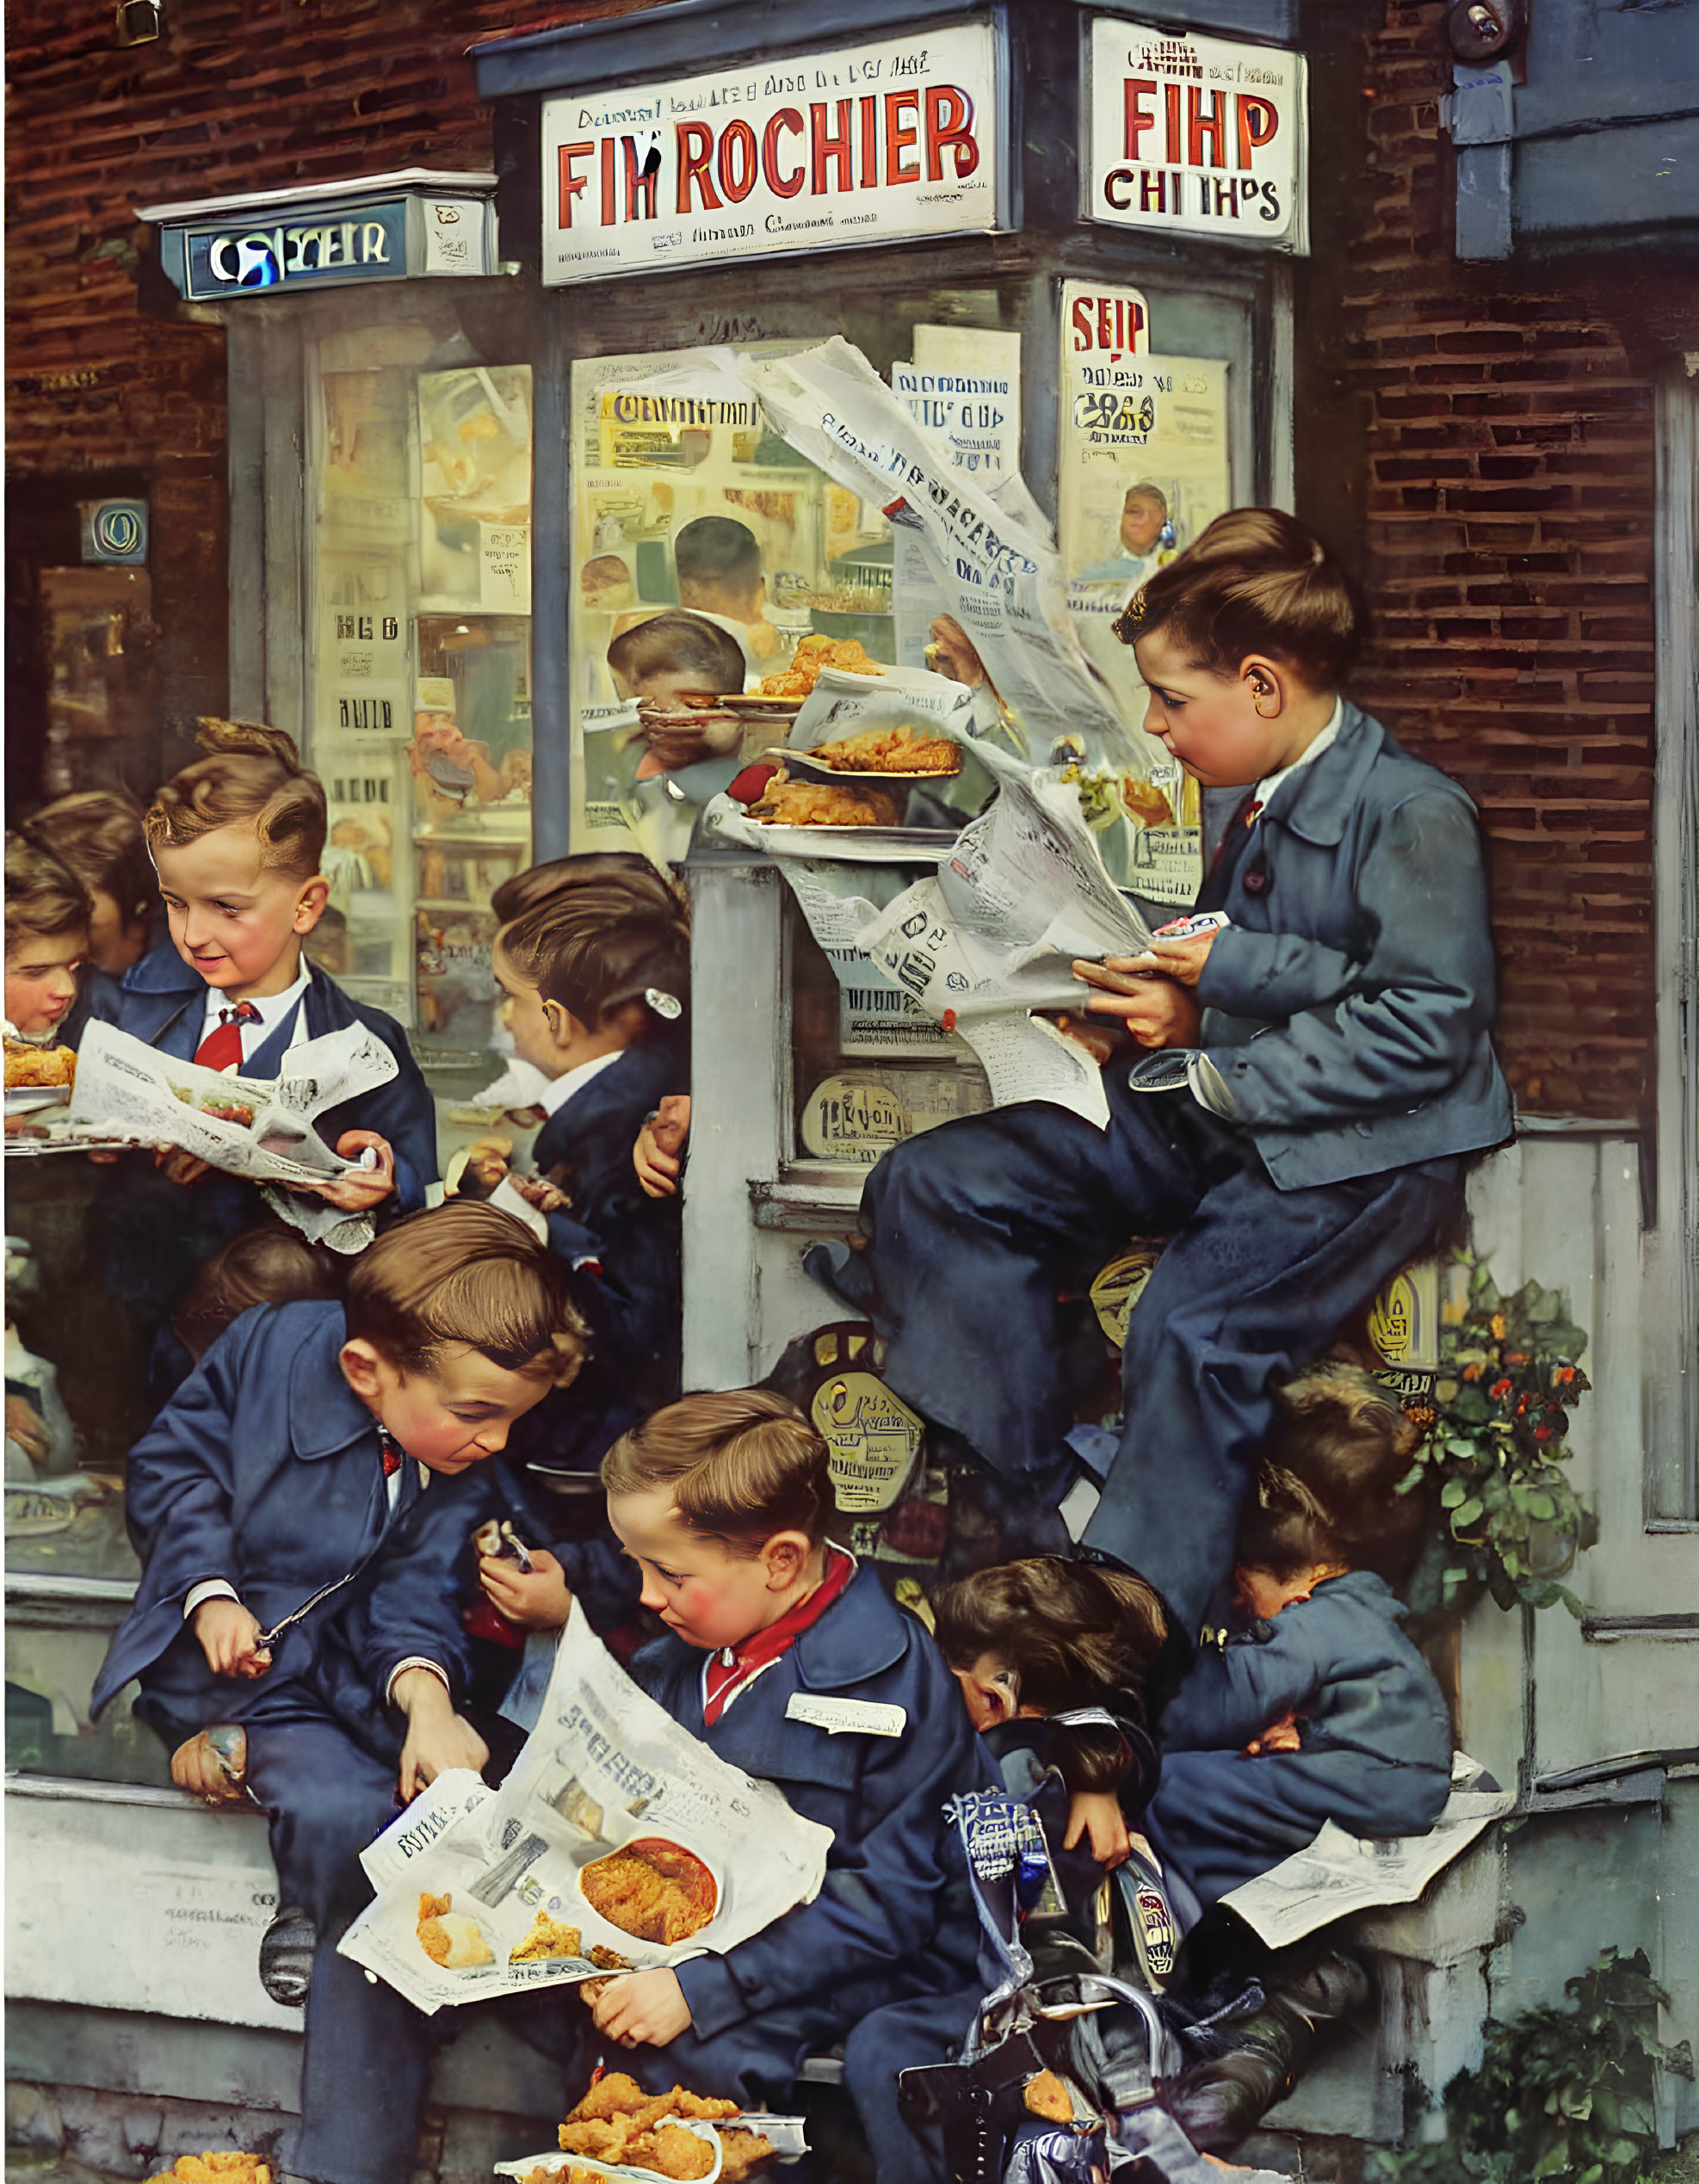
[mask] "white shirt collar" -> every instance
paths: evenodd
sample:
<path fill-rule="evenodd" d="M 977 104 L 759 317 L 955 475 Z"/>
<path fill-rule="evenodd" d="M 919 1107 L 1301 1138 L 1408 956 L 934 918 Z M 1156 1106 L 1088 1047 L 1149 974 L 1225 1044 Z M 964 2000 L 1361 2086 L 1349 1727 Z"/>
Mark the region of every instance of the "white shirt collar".
<path fill-rule="evenodd" d="M 290 986 L 276 994 L 256 999 L 250 1005 L 256 1011 L 256 1020 L 244 1028 L 257 1033 L 256 1044 L 284 1021 L 306 992 L 311 980 L 312 966 L 303 953 L 298 976 Z M 219 1022 L 221 1011 L 232 1005 L 223 990 L 208 987 L 203 1016 L 203 1038 L 211 1033 Z"/>
<path fill-rule="evenodd" d="M 1304 752 L 1288 765 L 1269 775 L 1258 782 L 1255 793 L 1257 800 L 1265 811 L 1274 793 L 1289 778 L 1314 760 L 1336 740 L 1343 724 L 1343 699 L 1336 697 L 1334 706 L 1328 720 Z"/>
<path fill-rule="evenodd" d="M 541 1097 L 541 1103 L 548 1115 L 553 1116 L 578 1092 L 584 1089 L 593 1079 L 621 1058 L 624 1049 L 620 1049 L 596 1058 L 566 1071 L 551 1081 Z"/>

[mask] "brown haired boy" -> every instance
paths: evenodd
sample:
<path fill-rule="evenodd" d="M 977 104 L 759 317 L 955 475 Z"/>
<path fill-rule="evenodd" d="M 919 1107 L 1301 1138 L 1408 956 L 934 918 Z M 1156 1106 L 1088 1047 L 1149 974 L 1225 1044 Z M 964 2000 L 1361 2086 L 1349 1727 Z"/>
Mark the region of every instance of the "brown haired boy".
<path fill-rule="evenodd" d="M 635 1657 L 631 1672 L 674 1718 L 729 1763 L 779 1785 L 795 1810 L 835 1833 L 821 1895 L 726 1953 L 609 1980 L 591 2002 L 596 2030 L 633 2049 L 632 2074 L 658 2090 L 677 2081 L 711 2087 L 753 2106 L 783 2106 L 805 2055 L 844 2039 L 846 2077 L 884 2184 L 917 2184 L 936 2172 L 897 2111 L 895 2072 L 964 2037 L 975 2004 L 976 1922 L 964 1884 L 948 1878 L 944 1801 L 997 1780 L 963 1711 L 950 1673 L 923 1627 L 893 1607 L 874 1573 L 825 1536 L 834 1508 L 825 1442 L 799 1411 L 770 1391 L 691 1395 L 647 1419 L 612 1448 L 602 1467 L 611 1523 L 644 1576 L 643 1599 L 669 1632 Z"/>
<path fill-rule="evenodd" d="M 1350 586 L 1324 545 L 1281 510 L 1242 509 L 1223 517 L 1134 595 L 1121 624 L 1150 696 L 1144 725 L 1201 785 L 1244 792 L 1195 908 L 1219 916 L 1208 931 L 1158 937 L 1147 956 L 1074 965 L 1094 1013 L 1117 1020 L 1146 1056 L 1103 1064 L 1108 1129 L 1036 1101 L 947 1124 L 898 1146 L 870 1173 L 862 1200 L 863 1254 L 819 1247 L 821 1272 L 888 1343 L 884 1379 L 937 1426 L 951 1429 L 1013 1494 L 1026 1534 L 1076 1475 L 1058 1303 L 1137 1235 L 1171 1237 L 1131 1320 L 1122 1354 L 1123 1416 L 1118 1448 L 1084 1539 L 1144 1574 L 1190 1637 L 1231 1569 L 1234 1522 L 1272 1414 L 1272 1388 L 1326 1348 L 1342 1323 L 1459 1208 L 1469 1157 L 1511 1134 L 1511 1104 L 1492 1046 L 1495 973 L 1485 874 L 1473 807 L 1457 785 L 1410 755 L 1339 692 L 1361 626 Z"/>
<path fill-rule="evenodd" d="M 173 1778 L 214 1801 L 234 1792 L 206 1733 L 213 1724 L 239 1724 L 246 1737 L 245 1786 L 268 1813 L 286 1928 L 308 1919 L 318 1935 L 308 2004 L 300 2169 L 324 2184 L 368 2184 L 339 2139 L 350 2112 L 381 2111 L 429 2068 L 417 2012 L 336 1955 L 336 1940 L 368 1895 L 357 1855 L 404 1803 L 448 1766 L 480 1767 L 485 1748 L 454 1708 L 466 1656 L 455 1586 L 489 1502 L 476 1469 L 504 1445 L 512 1423 L 578 1367 L 581 1336 L 553 1256 L 504 1212 L 456 1203 L 404 1222 L 373 1243 L 353 1267 L 345 1302 L 300 1302 L 244 1313 L 214 1345 L 129 1459 L 127 1518 L 144 1575 L 94 1687 L 96 1712 L 133 1676 L 142 1683 L 135 1710 L 173 1746 Z"/>

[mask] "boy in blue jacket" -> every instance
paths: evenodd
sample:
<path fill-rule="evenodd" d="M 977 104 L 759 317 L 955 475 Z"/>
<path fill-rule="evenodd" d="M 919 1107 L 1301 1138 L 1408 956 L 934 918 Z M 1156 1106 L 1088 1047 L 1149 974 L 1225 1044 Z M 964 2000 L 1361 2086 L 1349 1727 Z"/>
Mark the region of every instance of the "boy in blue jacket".
<path fill-rule="evenodd" d="M 1167 1868 L 1177 1907 L 1186 1927 L 1223 1895 L 1307 1846 L 1326 1821 L 1362 1837 L 1388 1837 L 1426 1831 L 1449 1795 L 1453 1739 L 1447 1706 L 1431 1671 L 1399 1626 L 1405 1611 L 1390 1582 L 1407 1568 L 1429 1516 L 1425 1496 L 1395 1493 L 1416 1441 L 1416 1429 L 1368 1375 L 1351 1367 L 1322 1367 L 1280 1391 L 1277 1423 L 1239 1525 L 1237 1549 L 1238 1627 L 1202 1651 L 1161 1718 L 1162 1776 L 1145 1824 Z"/>
<path fill-rule="evenodd" d="M 547 1546 L 534 1575 L 495 1560 L 485 1563 L 486 1590 L 496 1610 L 516 1630 L 559 1630 L 574 1594 L 602 1634 L 634 1621 L 637 1589 L 633 1569 L 609 1529 L 596 1469 L 613 1442 L 642 1415 L 679 1394 L 682 1313 L 679 1202 L 645 1194 L 633 1168 L 633 1150 L 646 1120 L 668 1095 L 689 1091 L 689 909 L 681 891 L 640 858 L 600 854 L 560 860 L 548 870 L 548 891 L 528 900 L 499 930 L 492 959 L 516 1053 L 549 1077 L 546 1120 L 534 1145 L 536 1175 L 512 1180 L 547 1218 L 548 1236 L 590 1333 L 591 1357 L 566 1397 L 544 1404 L 527 1422 L 499 1469 L 513 1523 L 530 1547 Z M 507 1173 L 499 1140 L 461 1178 L 461 1193 L 487 1191 Z"/>
<path fill-rule="evenodd" d="M 1150 955 L 1074 966 L 1096 1013 L 1121 1022 L 1148 1057 L 1106 1062 L 1107 1130 L 1043 1102 L 1024 1103 L 929 1131 L 885 1156 L 863 1189 L 864 1248 L 831 1268 L 830 1284 L 887 1339 L 886 1379 L 1035 1511 L 1058 1500 L 1075 1474 L 1057 1304 L 1137 1234 L 1171 1237 L 1132 1317 L 1122 1360 L 1123 1420 L 1118 1449 L 1085 1539 L 1145 1575 L 1191 1635 L 1229 1572 L 1235 1522 L 1270 1417 L 1271 1388 L 1325 1350 L 1337 1330 L 1459 1206 L 1469 1157 L 1511 1134 L 1511 1101 L 1491 1045 L 1495 968 L 1475 814 L 1465 793 L 1338 694 L 1360 633 L 1350 586 L 1321 544 L 1281 511 L 1248 509 L 1225 515 L 1135 593 L 1118 626 L 1150 690 L 1145 725 L 1202 786 L 1246 790 L 1196 904 L 1226 921 L 1202 936 L 1157 941 Z"/>
<path fill-rule="evenodd" d="M 794 1809 L 835 1833 L 821 1894 L 725 1953 L 609 1979 L 590 1997 L 596 2030 L 633 2051 L 632 2074 L 658 2089 L 677 2081 L 757 2106 L 784 2106 L 802 2058 L 846 2037 L 845 2074 L 883 2184 L 924 2184 L 936 2168 L 898 2113 L 894 2075 L 916 2057 L 878 2014 L 886 2005 L 959 1996 L 963 2038 L 975 2005 L 977 1923 L 963 1873 L 951 1867 L 943 1807 L 953 1793 L 996 1786 L 996 1770 L 968 1723 L 950 1672 L 923 1626 L 893 1606 L 874 1574 L 825 1538 L 834 1507 L 824 1441 L 790 1403 L 763 1389 L 694 1395 L 652 1416 L 615 1444 L 602 1466 L 612 1524 L 644 1576 L 643 1599 L 670 1633 L 636 1655 L 631 1672 L 666 1711 L 730 1764 L 778 1784 Z"/>
<path fill-rule="evenodd" d="M 114 1639 L 93 1692 L 97 1712 L 133 1677 L 142 1683 L 135 1710 L 174 1746 L 173 1779 L 216 1802 L 247 1789 L 268 1813 L 285 1924 L 306 1917 L 318 1934 L 308 1994 L 300 2167 L 326 2184 L 368 2184 L 341 2167 L 337 2119 L 350 2104 L 379 2109 L 408 2095 L 399 2079 L 416 2011 L 336 1954 L 336 1940 L 369 1895 L 357 1855 L 404 1804 L 446 1767 L 483 1765 L 485 1748 L 454 1709 L 466 1663 L 455 1581 L 469 1560 L 468 1535 L 490 1509 L 478 1467 L 502 1447 L 511 1425 L 576 1367 L 582 1344 L 557 1263 L 520 1224 L 497 1209 L 466 1204 L 419 1215 L 384 1233 L 354 1264 L 345 1303 L 300 1302 L 247 1312 L 223 1336 L 130 1456 L 126 1515 L 145 1570 L 133 1607 Z M 219 1726 L 245 1732 L 245 1771 L 219 1758 L 241 1739 L 206 1734 Z"/>
<path fill-rule="evenodd" d="M 90 1014 L 179 1059 L 260 1078 L 278 1077 L 291 1047 L 358 1022 L 372 1032 L 396 1058 L 395 1077 L 317 1118 L 318 1134 L 345 1159 L 371 1151 L 374 1167 L 301 1190 L 348 1212 L 410 1212 L 422 1208 L 436 1172 L 435 1105 L 400 1027 L 386 1015 L 354 1002 L 301 951 L 327 904 L 329 884 L 319 870 L 328 825 L 324 789 L 285 732 L 250 723 L 202 720 L 201 756 L 162 787 L 144 820 L 170 937 L 91 997 Z M 112 1203 L 120 1287 L 132 1288 L 157 1323 L 210 1253 L 266 1213 L 257 1188 L 177 1151 L 159 1157 L 164 1176 L 193 1190 L 168 1202 L 128 1167 Z M 161 1236 L 173 1240 L 162 1264 Z"/>

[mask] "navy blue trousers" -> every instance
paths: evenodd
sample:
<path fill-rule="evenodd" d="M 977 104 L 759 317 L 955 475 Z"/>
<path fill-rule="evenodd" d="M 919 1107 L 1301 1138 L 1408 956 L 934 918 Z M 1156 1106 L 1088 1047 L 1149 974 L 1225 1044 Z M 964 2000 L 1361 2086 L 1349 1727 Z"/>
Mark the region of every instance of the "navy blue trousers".
<path fill-rule="evenodd" d="M 1466 1163 L 1461 1155 L 1312 1188 L 1276 1190 L 1248 1136 L 1205 1113 L 1188 1094 L 1133 1094 L 1119 1064 L 1104 1072 L 1112 1112 L 1107 1132 L 1049 1103 L 1024 1103 L 942 1126 L 887 1152 L 867 1179 L 860 1218 L 869 1243 L 834 1281 L 843 1295 L 868 1311 L 888 1347 L 883 1378 L 922 1415 L 958 1434 L 1004 1478 L 1051 1473 L 1072 1419 L 1060 1369 L 1058 1293 L 1078 1290 L 1134 1236 L 1172 1236 L 1133 1315 L 1122 1360 L 1123 1425 L 1117 1454 L 1085 1539 L 1134 1567 L 1163 1592 L 1187 1632 L 1195 1632 L 1230 1566 L 1238 1514 L 1272 1409 L 1271 1389 L 1319 1354 L 1387 1275 L 1420 1250 L 1458 1200 Z"/>
<path fill-rule="evenodd" d="M 371 1895 L 358 1854 L 394 1817 L 397 1770 L 357 1745 L 332 1719 L 303 1715 L 299 1719 L 249 1724 L 248 1783 L 267 1811 L 282 1903 L 297 1903 L 311 1915 L 318 1933 L 306 2006 L 301 2091 L 302 2123 L 293 2161 L 294 2172 L 319 2184 L 397 2184 L 409 2175 L 439 2033 L 435 2024 L 394 1990 L 337 1953 L 337 1942 Z"/>

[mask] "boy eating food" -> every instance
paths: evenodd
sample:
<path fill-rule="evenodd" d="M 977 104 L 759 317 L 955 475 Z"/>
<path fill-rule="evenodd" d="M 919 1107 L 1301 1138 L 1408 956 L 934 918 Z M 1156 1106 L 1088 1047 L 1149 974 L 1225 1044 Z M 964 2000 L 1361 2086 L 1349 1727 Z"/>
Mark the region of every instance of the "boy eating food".
<path fill-rule="evenodd" d="M 1146 1057 L 1103 1064 L 1108 1129 L 1038 1101 L 946 1124 L 893 1149 L 870 1174 L 862 1200 L 866 1250 L 830 1255 L 829 1286 L 872 1319 L 888 1346 L 883 1379 L 1005 1484 L 1029 1527 L 1076 1477 L 1058 1293 L 1080 1287 L 1134 1236 L 1170 1236 L 1124 1342 L 1120 1445 L 1084 1538 L 1154 1583 L 1189 1636 L 1231 1570 L 1234 1525 L 1272 1414 L 1272 1387 L 1325 1350 L 1338 1330 L 1460 1205 L 1470 1158 L 1511 1135 L 1511 1103 L 1490 1040 L 1496 978 L 1475 812 L 1461 787 L 1407 753 L 1338 690 L 1361 633 L 1350 587 L 1320 542 L 1280 510 L 1245 509 L 1217 519 L 1191 548 L 1147 579 L 1116 625 L 1150 692 L 1145 726 L 1201 785 L 1245 791 L 1195 906 L 1223 916 L 1215 930 L 1156 942 L 1147 956 L 1074 965 L 1095 1014 L 1118 1021 Z"/>
<path fill-rule="evenodd" d="M 442 1768 L 482 1766 L 485 1747 L 454 1708 L 466 1654 L 454 1582 L 489 1501 L 476 1469 L 503 1447 L 512 1424 L 577 1368 L 582 1342 L 557 1262 L 520 1224 L 497 1208 L 460 1203 L 398 1224 L 354 1262 L 345 1302 L 300 1302 L 247 1312 L 220 1338 L 130 1457 L 126 1515 L 145 1570 L 133 1608 L 114 1639 L 92 1694 L 97 1712 L 133 1676 L 142 1683 L 135 1710 L 172 1745 L 178 1785 L 219 1802 L 247 1788 L 267 1812 L 283 1909 L 267 1939 L 275 1954 L 316 1933 L 307 2014 L 300 2169 L 322 2184 L 364 2184 L 343 2137 L 406 2097 L 406 2058 L 417 2051 L 420 2099 L 429 2043 L 409 2042 L 412 2007 L 336 1955 L 336 1940 L 369 1895 L 357 1854 Z"/>
<path fill-rule="evenodd" d="M 763 1390 L 691 1395 L 647 1418 L 611 1448 L 602 1467 L 611 1524 L 644 1576 L 643 1600 L 669 1632 L 635 1657 L 631 1672 L 669 1713 L 731 1764 L 778 1784 L 795 1811 L 835 1832 L 821 1894 L 726 1953 L 609 1979 L 591 1997 L 596 2029 L 633 2051 L 631 2074 L 658 2090 L 678 2079 L 731 2095 L 748 2106 L 783 2105 L 805 2055 L 844 2039 L 846 2078 L 883 2184 L 923 2184 L 936 2170 L 898 2112 L 894 2075 L 915 2057 L 882 2006 L 960 2002 L 956 2036 L 965 2037 L 975 2007 L 976 1921 L 964 1883 L 947 1879 L 944 1803 L 953 1793 L 995 1786 L 997 1775 L 963 1711 L 953 1677 L 924 1629 L 892 1604 L 874 1573 L 825 1538 L 834 1508 L 824 1440 L 788 1401 Z"/>

